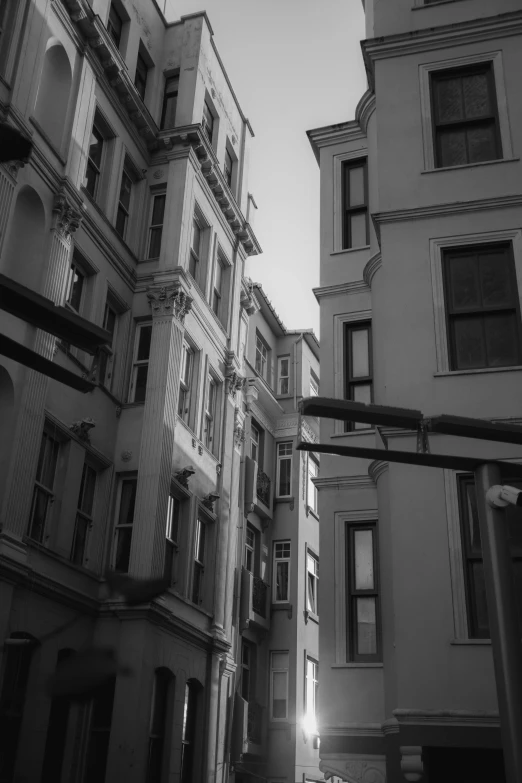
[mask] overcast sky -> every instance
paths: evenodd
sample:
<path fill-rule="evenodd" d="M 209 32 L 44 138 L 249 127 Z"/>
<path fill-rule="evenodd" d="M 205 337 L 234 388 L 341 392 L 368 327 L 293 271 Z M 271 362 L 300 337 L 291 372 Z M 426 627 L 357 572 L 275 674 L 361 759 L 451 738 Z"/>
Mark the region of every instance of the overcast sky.
<path fill-rule="evenodd" d="M 206 10 L 213 28 L 215 42 L 241 106 L 254 128 L 249 186 L 258 206 L 254 230 L 264 253 L 248 260 L 247 274 L 262 285 L 282 321 L 289 329 L 312 328 L 319 334 L 319 309 L 311 289 L 319 284 L 319 169 L 306 135 L 309 129 L 353 119 L 356 105 L 367 87 L 360 46 L 364 33 L 364 16 L 361 0 L 170 0 L 178 18 L 185 14 Z"/>

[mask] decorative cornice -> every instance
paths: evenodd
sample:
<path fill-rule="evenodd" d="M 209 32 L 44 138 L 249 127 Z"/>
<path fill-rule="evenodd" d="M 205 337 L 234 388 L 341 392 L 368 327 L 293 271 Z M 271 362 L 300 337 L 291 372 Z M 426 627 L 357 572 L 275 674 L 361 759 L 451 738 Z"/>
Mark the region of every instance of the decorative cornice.
<path fill-rule="evenodd" d="M 363 271 L 363 278 L 367 286 L 371 287 L 371 284 L 374 276 L 378 270 L 382 265 L 382 255 L 380 251 L 379 251 L 370 258 L 366 264 Z"/>
<path fill-rule="evenodd" d="M 64 192 L 60 192 L 54 196 L 52 212 L 53 212 L 53 228 L 62 238 L 68 240 L 73 233 L 78 229 L 82 220 L 83 216 L 70 202 Z"/>
<path fill-rule="evenodd" d="M 499 723 L 499 712 L 487 711 L 447 710 L 393 709 L 393 715 L 400 725 L 408 724 L 423 725 L 427 724 L 431 725 L 448 726 L 467 726 L 498 727 Z"/>
<path fill-rule="evenodd" d="M 191 310 L 192 298 L 185 293 L 178 283 L 159 287 L 148 287 L 147 293 L 147 297 L 151 306 L 153 317 L 173 316 L 183 324 L 186 314 Z"/>
<path fill-rule="evenodd" d="M 422 759 L 422 746 L 400 746 L 401 760 L 401 770 L 406 780 L 412 783 L 422 780 L 424 769 Z"/>
<path fill-rule="evenodd" d="M 360 489 L 374 489 L 374 480 L 368 476 L 361 475 L 359 476 L 353 476 L 321 477 L 312 480 L 319 491 L 336 491 Z"/>
<path fill-rule="evenodd" d="M 319 439 L 317 435 L 310 426 L 304 419 L 301 419 L 301 427 L 299 435 L 304 440 L 311 443 L 318 443 Z"/>
<path fill-rule="evenodd" d="M 318 302 L 324 297 L 348 295 L 360 293 L 368 291 L 369 284 L 364 280 L 362 281 L 355 281 L 314 288 L 312 290 Z"/>
<path fill-rule="evenodd" d="M 504 196 L 459 202 L 455 202 L 394 210 L 377 213 L 373 213 L 372 217 L 375 223 L 380 226 L 385 223 L 392 223 L 420 219 L 488 210 L 522 207 L 522 193 Z"/>
<path fill-rule="evenodd" d="M 325 779 L 327 780 L 333 777 L 339 777 L 347 783 L 385 783 L 386 777 L 386 761 L 384 756 L 351 754 L 321 754 L 321 760 L 319 764 L 319 768 L 324 774 Z"/>
<path fill-rule="evenodd" d="M 423 29 L 365 40 L 361 43 L 364 59 L 369 78 L 370 88 L 374 90 L 374 64 L 378 60 L 437 49 L 467 45 L 477 42 L 498 38 L 520 35 L 522 31 L 522 11 L 514 11 L 483 18 L 467 20 L 461 22 Z"/>
<path fill-rule="evenodd" d="M 336 145 L 345 144 L 355 141 L 362 141 L 366 142 L 366 129 L 362 129 L 357 119 L 352 121 L 322 127 L 307 131 L 307 135 L 317 160 L 319 163 L 319 149 Z M 366 147 L 366 143 L 362 146 Z"/>
<path fill-rule="evenodd" d="M 382 460 L 374 460 L 369 464 L 368 469 L 368 474 L 375 484 L 383 473 L 388 470 L 389 466 L 389 462 Z"/>
<path fill-rule="evenodd" d="M 328 737 L 334 737 L 347 736 L 351 737 L 356 736 L 375 737 L 373 736 L 383 737 L 382 725 L 379 723 L 347 723 L 334 726 L 321 726 L 321 738 Z"/>
<path fill-rule="evenodd" d="M 367 129 L 369 120 L 376 108 L 376 99 L 375 95 L 371 90 L 367 90 L 361 98 L 355 110 L 355 117 L 363 133 L 367 135 Z"/>

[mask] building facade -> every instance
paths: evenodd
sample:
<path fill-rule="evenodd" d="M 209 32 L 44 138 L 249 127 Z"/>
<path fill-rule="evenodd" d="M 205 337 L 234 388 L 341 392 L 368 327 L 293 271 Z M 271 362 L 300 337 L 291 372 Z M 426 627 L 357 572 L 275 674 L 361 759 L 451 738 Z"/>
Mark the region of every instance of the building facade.
<path fill-rule="evenodd" d="M 0 780 L 165 781 L 227 780 L 230 768 L 230 737 L 236 677 L 234 616 L 237 530 L 243 520 L 239 501 L 242 443 L 234 437 L 244 389 L 240 375 L 240 325 L 249 296 L 243 279 L 245 258 L 261 251 L 252 229 L 254 202 L 248 190 L 248 153 L 252 132 L 222 66 L 205 13 L 192 15 L 168 25 L 154 2 L 13 0 L 0 4 L 0 107 L 3 120 L 32 139 L 34 151 L 24 167 L 15 161 L 0 168 L 0 219 L 2 307 L 7 307 L 6 289 L 25 305 L 23 318 L 0 309 L 0 331 L 16 343 L 18 356 L 24 348 L 93 386 L 85 395 L 8 357 L 0 356 L 0 509 L 0 617 L 2 652 Z M 93 647 L 112 649 L 118 668 L 91 701 L 78 704 L 50 698 L 46 685 L 62 660 Z M 67 333 L 59 340 L 39 328 L 35 312 L 53 308 L 71 324 L 95 323 L 108 338 L 94 358 Z M 167 578 L 170 587 L 156 600 L 130 607 L 118 592 L 108 595 L 106 569 L 136 578 Z"/>
<path fill-rule="evenodd" d="M 519 424 L 521 372 L 522 212 L 521 170 L 522 108 L 517 83 L 522 61 L 520 3 L 508 0 L 497 3 L 425 0 L 365 1 L 367 39 L 362 46 L 370 86 L 351 121 L 308 132 L 321 172 L 321 230 L 320 287 L 315 291 L 321 308 L 321 395 L 420 410 L 427 416 L 444 413 Z M 382 448 L 382 460 L 347 459 L 323 454 L 318 482 L 322 561 L 333 565 L 321 578 L 320 695 L 321 771 L 348 781 L 504 781 L 497 698 L 489 633 L 473 476 L 448 470 L 404 466 L 387 462 L 385 448 L 416 450 L 416 433 L 387 427 L 375 428 L 321 419 L 321 443 Z M 510 483 L 509 463 L 521 460 L 520 448 L 433 434 L 429 436 L 432 452 L 506 460 L 505 479 Z M 509 511 L 514 578 L 518 587 L 520 511 Z"/>

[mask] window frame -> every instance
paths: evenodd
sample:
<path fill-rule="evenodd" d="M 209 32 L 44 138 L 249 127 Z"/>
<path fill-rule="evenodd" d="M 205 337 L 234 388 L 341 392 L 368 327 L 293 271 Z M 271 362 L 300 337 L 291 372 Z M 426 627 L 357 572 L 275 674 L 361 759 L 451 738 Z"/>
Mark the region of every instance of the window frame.
<path fill-rule="evenodd" d="M 171 488 L 167 501 L 167 507 L 165 537 L 165 548 L 164 577 L 169 580 L 170 587 L 177 582 L 177 555 L 179 551 L 179 545 L 180 529 L 183 512 L 183 506 L 185 498 L 181 497 Z"/>
<path fill-rule="evenodd" d="M 129 389 L 129 403 L 138 404 L 144 404 L 146 401 L 146 385 L 148 378 L 148 368 L 150 360 L 150 353 L 152 345 L 153 329 L 153 324 L 152 320 L 144 320 L 135 323 L 135 328 L 133 354 L 131 376 L 131 381 Z M 140 344 L 140 334 L 143 328 L 150 328 L 150 339 L 148 353 L 146 359 L 139 359 L 138 356 Z M 144 395 L 142 400 L 136 400 L 137 382 L 138 372 L 141 367 L 146 367 L 147 371 L 145 377 L 145 387 Z"/>
<path fill-rule="evenodd" d="M 100 385 L 110 392 L 113 384 L 115 368 L 115 360 L 116 354 L 115 347 L 118 337 L 118 329 L 120 325 L 119 321 L 122 314 L 121 310 L 116 306 L 109 291 L 106 297 L 102 324 L 102 328 L 109 332 L 112 338 L 110 344 L 101 347 L 98 359 L 98 374 L 97 378 Z M 108 328 L 108 310 L 114 314 L 114 327 L 112 331 Z"/>
<path fill-rule="evenodd" d="M 256 351 L 254 370 L 269 385 L 269 371 L 271 354 L 271 350 L 268 344 L 264 339 L 260 332 L 256 328 L 255 353 Z"/>
<path fill-rule="evenodd" d="M 234 189 L 233 188 L 233 182 L 234 160 L 229 148 L 226 144 L 224 154 L 224 166 L 223 171 L 225 179 L 230 190 Z"/>
<path fill-rule="evenodd" d="M 312 512 L 316 516 L 318 516 L 318 488 L 312 483 L 312 478 L 319 478 L 320 463 L 315 454 L 308 452 L 307 465 L 307 491 L 306 495 L 307 503 L 307 509 Z M 317 472 L 313 473 L 309 470 L 312 463 L 316 466 Z M 313 503 L 310 503 L 310 495 L 312 493 Z"/>
<path fill-rule="evenodd" d="M 106 28 L 109 35 L 118 50 L 120 51 L 121 39 L 122 39 L 123 29 L 125 22 L 114 2 L 110 2 Z M 114 28 L 113 20 L 111 16 L 117 17 L 117 22 L 120 26 L 119 31 Z"/>
<path fill-rule="evenodd" d="M 74 252 L 69 264 L 65 289 L 64 304 L 66 307 L 79 315 L 82 313 L 85 299 L 88 275 L 83 265 Z M 75 276 L 81 277 L 82 281 L 80 289 L 77 308 L 72 302 L 75 284 Z"/>
<path fill-rule="evenodd" d="M 353 391 L 356 386 L 370 386 L 370 402 L 373 402 L 373 362 L 372 339 L 372 320 L 358 320 L 353 322 L 345 322 L 343 332 L 343 342 L 344 356 L 343 363 L 344 399 L 349 400 L 354 400 Z M 352 333 L 359 331 L 368 331 L 368 363 L 369 375 L 365 376 L 353 376 L 351 369 L 353 363 L 352 358 L 351 337 Z M 344 422 L 344 432 L 353 432 L 366 431 L 372 429 L 374 425 L 354 422 Z"/>
<path fill-rule="evenodd" d="M 341 250 L 355 250 L 364 248 L 369 246 L 370 242 L 369 229 L 369 194 L 368 171 L 368 156 L 365 155 L 358 158 L 351 158 L 342 162 L 341 167 L 341 181 L 342 185 L 341 202 L 342 215 L 341 236 Z M 352 206 L 349 205 L 349 194 L 347 184 L 349 181 L 348 171 L 362 167 L 363 173 L 364 203 Z M 361 245 L 354 245 L 352 236 L 350 219 L 352 215 L 364 214 L 365 218 L 365 227 L 366 231 L 365 235 L 366 243 Z"/>
<path fill-rule="evenodd" d="M 190 275 L 196 284 L 202 289 L 204 288 L 204 283 L 201 278 L 201 272 L 203 268 L 204 252 L 203 248 L 204 240 L 204 232 L 207 227 L 204 223 L 198 212 L 194 211 L 191 229 L 191 234 L 189 252 L 188 266 L 187 270 Z M 198 231 L 199 239 L 197 249 L 194 246 L 194 238 L 196 234 L 196 227 Z"/>
<path fill-rule="evenodd" d="M 305 666 L 304 689 L 304 720 L 306 728 L 308 734 L 314 736 L 318 735 L 317 726 L 317 709 L 318 697 L 319 675 L 319 663 L 318 659 L 310 655 L 305 650 Z M 312 686 L 311 691 L 313 695 L 313 709 L 310 711 L 309 698 L 309 663 L 312 667 Z M 311 714 L 311 721 L 309 717 Z"/>
<path fill-rule="evenodd" d="M 144 55 L 142 42 L 140 41 L 137 57 L 135 74 L 134 79 L 134 85 L 143 102 L 145 101 L 145 98 L 149 71 L 151 66 Z"/>
<path fill-rule="evenodd" d="M 293 441 L 278 441 L 276 444 L 276 499 L 287 498 L 292 498 L 293 460 L 293 456 L 294 446 Z M 281 462 L 289 460 L 290 464 L 289 492 L 286 494 L 281 494 Z M 290 446 L 290 453 L 280 453 L 281 446 Z"/>
<path fill-rule="evenodd" d="M 309 387 L 309 396 L 319 396 L 320 382 L 318 377 L 313 370 L 310 370 Z"/>
<path fill-rule="evenodd" d="M 272 577 L 272 604 L 286 604 L 290 603 L 291 587 L 291 570 L 292 548 L 292 543 L 290 539 L 273 540 L 272 566 L 273 570 Z M 282 598 L 277 598 L 277 563 L 287 563 L 286 597 Z M 278 557 L 278 546 L 281 547 L 281 553 Z M 285 547 L 288 547 L 288 554 L 285 554 Z"/>
<path fill-rule="evenodd" d="M 263 436 L 264 432 L 260 426 L 258 425 L 256 421 L 252 420 L 250 427 L 250 455 L 253 460 L 257 462 L 259 470 L 262 470 L 263 466 Z M 253 433 L 257 433 L 257 441 L 256 438 Z"/>
<path fill-rule="evenodd" d="M 146 783 L 157 783 L 163 778 L 166 758 L 166 740 L 169 734 L 169 715 L 171 711 L 170 702 L 173 696 L 174 676 L 170 670 L 164 667 L 158 667 L 154 673 L 149 724 Z M 164 704 L 157 697 L 160 690 L 164 692 Z M 152 764 L 152 755 L 159 755 L 155 765 Z M 159 777 L 157 773 L 158 769 L 156 763 L 159 767 Z M 161 706 L 158 711 L 158 702 Z"/>
<path fill-rule="evenodd" d="M 270 714 L 269 718 L 271 722 L 287 722 L 289 719 L 289 681 L 290 659 L 290 654 L 289 650 L 271 650 L 270 653 L 270 706 L 269 704 Z M 284 717 L 274 717 L 274 673 L 284 673 L 286 676 L 286 698 L 285 702 L 286 708 Z M 273 665 L 274 655 L 282 655 L 287 654 L 287 664 L 286 669 L 280 666 L 276 667 Z"/>
<path fill-rule="evenodd" d="M 319 617 L 318 606 L 319 572 L 319 556 L 308 546 L 306 546 L 306 602 L 305 607 L 307 612 L 317 618 Z M 310 571 L 310 561 L 313 561 L 314 565 L 314 570 Z M 312 593 L 313 601 L 310 600 Z M 309 589 L 312 584 L 312 590 Z"/>
<path fill-rule="evenodd" d="M 147 253 L 146 260 L 155 260 L 160 258 L 163 230 L 165 219 L 166 195 L 166 191 L 158 192 L 151 192 L 148 234 L 147 237 Z M 161 223 L 153 223 L 154 218 L 155 202 L 156 198 L 163 198 L 163 206 L 161 218 Z M 158 231 L 159 231 L 158 251 L 157 255 L 151 256 L 151 252 L 153 243 L 153 239 Z"/>
<path fill-rule="evenodd" d="M 84 567 L 89 560 L 89 547 L 94 521 L 97 497 L 98 483 L 98 470 L 87 457 L 83 465 L 75 517 L 75 523 L 72 542 L 71 545 L 70 560 L 73 564 Z M 94 474 L 92 496 L 92 502 L 90 510 L 86 510 L 82 506 L 84 499 L 86 473 Z M 84 539 L 82 544 L 80 539 L 79 559 L 78 560 L 76 549 L 78 532 L 81 531 L 81 525 L 84 529 Z"/>
<path fill-rule="evenodd" d="M 212 147 L 216 129 L 216 123 L 217 117 L 214 109 L 207 97 L 205 97 L 203 106 L 201 123 L 202 129 Z M 206 113 L 210 116 L 211 119 L 209 123 Z"/>
<path fill-rule="evenodd" d="M 182 344 L 182 359 L 180 363 L 181 374 L 180 372 L 177 413 L 178 417 L 184 421 L 187 426 L 191 427 L 193 403 L 193 397 L 195 378 L 196 350 L 185 338 Z M 188 357 L 188 371 L 186 371 L 186 357 Z"/>
<path fill-rule="evenodd" d="M 165 77 L 165 81 L 163 94 L 161 115 L 160 122 L 160 130 L 166 130 L 175 127 L 177 108 L 179 93 L 179 82 L 180 80 L 179 73 L 174 73 Z M 170 114 L 170 109 L 167 113 L 168 103 L 170 98 L 174 99 L 174 108 L 172 124 L 166 125 L 167 114 Z"/>
<path fill-rule="evenodd" d="M 378 533 L 376 521 L 356 522 L 346 523 L 347 532 L 345 537 L 346 555 L 346 568 L 349 573 L 346 583 L 347 594 L 346 599 L 346 609 L 347 613 L 346 628 L 347 639 L 346 648 L 348 655 L 347 660 L 357 663 L 382 662 L 382 644 L 380 602 L 380 583 L 379 574 Z M 355 550 L 353 542 L 355 531 L 371 530 L 372 534 L 372 545 L 374 586 L 371 590 L 355 589 L 355 568 L 353 558 Z M 353 608 L 359 598 L 366 597 L 375 598 L 376 653 L 357 653 L 357 647 L 358 634 L 356 612 Z"/>
<path fill-rule="evenodd" d="M 45 425 L 42 432 L 34 481 L 30 511 L 26 534 L 29 539 L 44 546 L 50 534 L 46 532 L 52 519 L 53 505 L 56 500 L 56 487 L 57 471 L 60 459 L 60 454 L 63 443 L 56 432 L 52 431 L 52 427 Z M 45 497 L 45 510 L 41 527 L 41 534 L 37 537 L 33 536 L 34 517 L 37 510 L 37 498 L 40 494 Z M 47 486 L 42 480 L 44 471 L 48 465 L 46 441 L 51 443 L 54 464 L 52 476 L 51 486 Z"/>
<path fill-rule="evenodd" d="M 291 358 L 290 354 L 277 356 L 277 392 L 278 396 L 290 396 L 291 392 L 290 380 L 291 376 Z M 282 375 L 282 365 L 285 360 L 288 364 L 288 371 L 286 375 Z M 283 389 L 283 381 L 287 380 L 286 391 Z"/>
<path fill-rule="evenodd" d="M 202 422 L 202 439 L 206 448 L 213 453 L 217 452 L 219 438 L 216 438 L 218 415 L 218 403 L 220 388 L 220 384 L 209 368 L 206 378 Z M 213 395 L 210 395 L 210 389 L 214 389 Z"/>
<path fill-rule="evenodd" d="M 87 160 L 85 178 L 86 182 L 85 189 L 94 201 L 97 201 L 99 185 L 102 176 L 102 172 L 106 148 L 106 136 L 100 128 L 99 118 L 95 115 L 92 126 L 90 138 L 95 137 L 98 141 L 100 153 L 95 160 L 91 155 L 91 151 L 93 144 L 89 142 L 89 149 L 87 155 Z M 92 171 L 94 176 L 92 190 L 90 184 L 89 171 Z"/>
<path fill-rule="evenodd" d="M 114 518 L 113 536 L 111 556 L 111 565 L 114 571 L 118 571 L 118 573 L 128 573 L 132 548 L 132 539 L 138 483 L 138 478 L 137 474 L 132 475 L 128 474 L 121 474 L 118 478 L 117 499 Z M 126 565 L 126 570 L 118 569 L 117 565 L 118 547 L 120 532 L 130 529 L 129 559 Z M 131 496 L 132 517 L 132 521 L 120 522 L 122 507 L 122 500 L 123 488 L 125 483 L 134 483 L 134 490 Z"/>
<path fill-rule="evenodd" d="M 124 163 L 121 174 L 120 183 L 114 228 L 122 240 L 128 243 L 127 228 L 128 230 L 129 220 L 133 206 L 134 196 L 134 186 L 136 183 L 136 179 L 132 164 L 127 156 L 125 156 Z M 126 178 L 130 184 L 128 191 L 128 205 L 122 199 L 124 178 Z M 123 215 L 123 230 L 121 230 L 118 224 L 120 219 L 120 215 Z"/>
<path fill-rule="evenodd" d="M 205 599 L 205 592 L 206 586 L 205 577 L 205 573 L 207 565 L 207 556 L 209 545 L 209 537 L 207 528 L 209 521 L 199 508 L 195 520 L 192 547 L 192 558 L 190 600 L 195 606 L 203 606 Z"/>

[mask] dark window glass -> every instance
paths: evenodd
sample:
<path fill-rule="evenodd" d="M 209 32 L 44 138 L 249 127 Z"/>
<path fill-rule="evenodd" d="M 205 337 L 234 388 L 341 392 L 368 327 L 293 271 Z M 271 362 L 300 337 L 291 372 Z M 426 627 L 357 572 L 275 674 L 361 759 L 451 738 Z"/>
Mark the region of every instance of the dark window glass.
<path fill-rule="evenodd" d="M 34 649 L 34 641 L 25 633 L 13 633 L 9 639 L 17 640 L 18 644 L 4 645 L 4 657 L 2 689 L 0 696 L 0 735 L 2 746 L 0 757 L 0 781 L 7 783 L 14 781 L 15 768 L 26 693 L 32 656 Z"/>
<path fill-rule="evenodd" d="M 84 565 L 85 559 L 88 535 L 93 523 L 93 513 L 94 497 L 96 481 L 96 471 L 89 464 L 84 464 L 78 501 L 78 507 L 75 524 L 71 554 L 71 561 L 78 565 Z"/>
<path fill-rule="evenodd" d="M 248 702 L 254 699 L 254 685 L 255 681 L 254 670 L 254 662 L 255 650 L 254 646 L 245 641 L 242 642 L 241 665 L 241 695 L 244 700 Z"/>
<path fill-rule="evenodd" d="M 489 627 L 479 522 L 474 481 L 474 477 L 470 475 L 461 475 L 458 480 L 459 498 L 459 507 L 462 537 L 468 614 L 468 630 L 471 638 L 489 638 Z M 521 631 L 522 625 L 522 507 L 508 506 L 504 509 L 505 521 L 507 525 L 517 599 Z M 502 482 L 522 489 L 522 480 L 511 475 L 507 465 L 502 476 Z"/>
<path fill-rule="evenodd" d="M 152 259 L 159 258 L 161 246 L 162 233 L 166 198 L 165 194 L 155 195 L 153 200 L 151 224 L 149 231 L 149 247 L 148 258 Z"/>
<path fill-rule="evenodd" d="M 227 148 L 225 151 L 225 155 L 224 170 L 225 178 L 229 187 L 232 188 L 232 181 L 233 161 L 232 157 Z"/>
<path fill-rule="evenodd" d="M 446 167 L 497 159 L 501 157 L 501 150 L 493 72 L 491 62 L 483 65 L 432 73 L 432 100 L 435 137 L 436 167 Z"/>
<path fill-rule="evenodd" d="M 112 678 L 107 684 L 101 686 L 92 703 L 88 746 L 85 764 L 85 771 L 82 783 L 100 783 L 105 780 L 108 752 L 109 746 L 116 678 Z"/>
<path fill-rule="evenodd" d="M 179 85 L 179 76 L 174 76 L 166 79 L 161 118 L 160 127 L 163 129 L 171 128 L 175 126 L 175 119 L 177 104 Z"/>
<path fill-rule="evenodd" d="M 46 522 L 54 496 L 53 490 L 59 450 L 59 442 L 52 437 L 45 431 L 42 436 L 32 503 L 28 533 L 29 537 L 40 543 L 44 542 Z"/>
<path fill-rule="evenodd" d="M 56 783 L 61 780 L 71 701 L 67 698 L 59 697 L 52 700 L 49 716 L 45 750 L 42 772 L 41 783 Z M 58 652 L 57 665 L 74 655 L 76 651 L 69 649 L 63 649 Z"/>
<path fill-rule="evenodd" d="M 194 761 L 194 746 L 196 735 L 197 714 L 198 688 L 197 684 L 189 680 L 186 684 L 185 688 L 184 711 L 183 717 L 181 767 L 180 783 L 192 783 L 193 779 Z"/>
<path fill-rule="evenodd" d="M 367 159 L 344 162 L 342 169 L 342 192 L 343 212 L 342 245 L 343 249 L 349 249 L 369 245 L 368 200 Z"/>
<path fill-rule="evenodd" d="M 97 192 L 97 187 L 101 171 L 101 165 L 104 139 L 100 130 L 93 124 L 91 135 L 86 174 L 86 189 L 91 196 L 95 199 Z"/>
<path fill-rule="evenodd" d="M 169 671 L 160 668 L 155 674 L 150 727 L 146 783 L 161 783 L 167 718 L 167 712 L 170 695 L 172 677 Z"/>
<path fill-rule="evenodd" d="M 367 404 L 372 402 L 373 390 L 371 336 L 371 324 L 367 322 L 359 322 L 352 324 L 345 324 L 344 347 L 345 375 L 344 379 L 346 399 Z M 345 431 L 367 429 L 372 426 L 365 423 L 355 423 L 345 422 Z"/>
<path fill-rule="evenodd" d="M 376 524 L 357 525 L 346 526 L 347 558 L 347 591 L 348 595 L 347 608 L 347 648 L 350 661 L 380 661 L 379 599 L 378 588 L 378 564 L 376 542 Z"/>
<path fill-rule="evenodd" d="M 203 129 L 209 140 L 212 143 L 214 125 L 214 118 L 211 108 L 205 100 L 204 104 L 202 122 Z"/>
<path fill-rule="evenodd" d="M 144 100 L 145 96 L 146 87 L 148 71 L 148 67 L 147 63 L 141 53 L 138 53 L 134 84 L 142 100 Z"/>
<path fill-rule="evenodd" d="M 515 272 L 511 246 L 507 245 L 488 245 L 446 250 L 443 260 L 444 279 L 450 353 L 450 365 L 452 370 L 461 370 L 518 365 L 522 363 L 520 315 Z"/>
<path fill-rule="evenodd" d="M 125 238 L 128 223 L 130 207 L 132 187 L 132 179 L 127 170 L 123 169 L 122 176 L 116 222 L 116 229 L 122 238 Z"/>
<path fill-rule="evenodd" d="M 117 48 L 119 48 L 120 44 L 123 25 L 123 21 L 121 17 L 113 4 L 111 3 L 108 22 L 107 29 Z"/>
<path fill-rule="evenodd" d="M 121 484 L 121 492 L 119 513 L 116 527 L 115 560 L 115 571 L 127 572 L 129 567 L 131 543 L 132 539 L 132 529 L 135 505 L 137 484 L 137 478 L 123 480 Z"/>
<path fill-rule="evenodd" d="M 202 519 L 198 518 L 196 524 L 194 547 L 194 564 L 193 577 L 192 600 L 194 604 L 200 604 L 203 599 L 203 583 L 205 563 L 205 549 L 206 527 L 205 523 Z"/>

